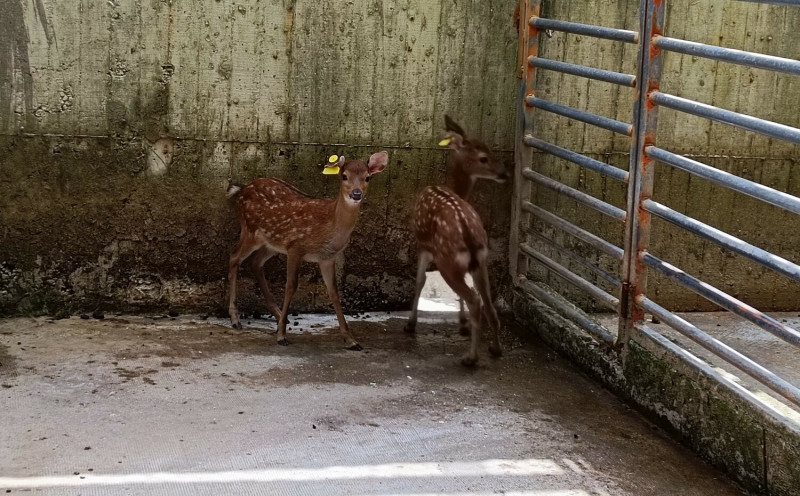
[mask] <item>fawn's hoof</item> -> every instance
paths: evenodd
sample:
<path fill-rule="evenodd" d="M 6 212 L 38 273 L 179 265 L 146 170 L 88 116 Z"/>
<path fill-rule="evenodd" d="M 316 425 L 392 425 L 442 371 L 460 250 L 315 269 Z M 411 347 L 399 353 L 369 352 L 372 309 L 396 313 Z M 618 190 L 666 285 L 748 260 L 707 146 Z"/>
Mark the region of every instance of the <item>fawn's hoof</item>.
<path fill-rule="evenodd" d="M 241 323 L 242 322 L 234 322 L 236 323 L 232 323 L 232 328 L 237 329 L 242 329 L 243 327 Z"/>
<path fill-rule="evenodd" d="M 466 367 L 471 367 L 469 368 L 475 367 L 478 361 L 478 358 L 476 357 L 465 356 L 461 361 L 461 364 Z"/>
<path fill-rule="evenodd" d="M 354 344 L 346 347 L 347 350 L 356 351 L 361 351 L 364 349 L 360 344 L 356 343 Z"/>
<path fill-rule="evenodd" d="M 288 346 L 290 343 L 287 338 L 282 338 L 277 341 L 278 345 L 284 346 Z"/>
<path fill-rule="evenodd" d="M 468 336 L 471 334 L 469 326 L 463 323 L 459 329 L 459 334 L 462 336 Z"/>
<path fill-rule="evenodd" d="M 410 334 L 414 334 L 416 330 L 416 324 L 411 324 L 413 323 L 409 322 L 403 327 L 404 332 Z"/>
<path fill-rule="evenodd" d="M 491 356 L 497 358 L 502 356 L 503 354 L 502 348 L 498 346 L 490 345 L 489 348 L 489 352 Z"/>

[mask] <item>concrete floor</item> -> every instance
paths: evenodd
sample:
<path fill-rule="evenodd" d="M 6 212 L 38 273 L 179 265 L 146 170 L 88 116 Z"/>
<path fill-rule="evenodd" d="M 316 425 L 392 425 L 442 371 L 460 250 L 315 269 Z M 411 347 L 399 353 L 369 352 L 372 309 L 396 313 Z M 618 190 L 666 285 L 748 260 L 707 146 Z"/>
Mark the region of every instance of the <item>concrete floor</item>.
<path fill-rule="evenodd" d="M 687 495 L 717 496 L 742 494 L 722 476 L 523 331 L 507 323 L 502 340 L 507 353 L 501 359 L 490 359 L 483 346 L 480 366 L 471 371 L 457 363 L 468 342 L 457 333 L 456 315 L 423 315 L 416 337 L 403 334 L 404 314 L 350 317 L 354 334 L 365 347 L 363 353 L 342 350 L 333 315 L 294 317 L 289 347 L 276 346 L 273 321 L 244 321 L 245 330 L 233 330 L 221 319 L 109 316 L 102 320 L 0 319 L 0 493 L 57 495 L 140 494 L 238 495 L 243 494 L 363 495 L 512 494 L 536 496 Z"/>

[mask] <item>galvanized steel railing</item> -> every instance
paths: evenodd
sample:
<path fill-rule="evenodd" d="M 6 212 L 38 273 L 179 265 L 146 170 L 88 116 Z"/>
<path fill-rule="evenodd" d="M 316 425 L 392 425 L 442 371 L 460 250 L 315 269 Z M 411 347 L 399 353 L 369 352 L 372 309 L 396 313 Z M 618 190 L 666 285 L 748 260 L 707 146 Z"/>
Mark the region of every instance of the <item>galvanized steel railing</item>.
<path fill-rule="evenodd" d="M 800 76 L 800 61 L 664 37 L 666 0 L 641 0 L 639 32 L 540 18 L 540 0 L 520 0 L 519 92 L 517 117 L 516 178 L 510 260 L 512 273 L 520 287 L 587 330 L 601 343 L 623 348 L 637 328 L 649 336 L 656 332 L 645 324 L 645 311 L 748 374 L 800 407 L 800 390 L 771 371 L 651 300 L 647 295 L 647 272 L 652 269 L 687 289 L 758 326 L 794 346 L 800 347 L 800 332 L 648 252 L 651 219 L 653 215 L 799 282 L 800 266 L 652 200 L 655 162 L 679 169 L 796 214 L 800 214 L 799 198 L 657 147 L 656 127 L 659 107 L 665 107 L 800 145 L 799 129 L 661 92 L 659 88 L 664 52 L 673 52 Z M 537 69 L 560 72 L 636 89 L 632 125 L 537 97 L 534 85 Z M 533 116 L 536 111 L 548 112 L 631 137 L 629 172 L 548 142 L 535 136 Z M 548 30 L 638 44 L 637 74 L 631 75 L 539 57 L 539 33 Z M 627 203 L 625 211 L 531 169 L 533 148 L 627 184 Z M 531 202 L 532 185 L 557 192 L 624 225 L 624 247 L 619 247 Z M 529 262 L 537 263 L 593 297 L 597 302 L 619 314 L 619 325 L 616 337 L 601 325 L 526 277 Z M 620 274 L 612 274 L 529 227 L 531 218 L 569 235 L 620 261 Z M 545 243 L 620 291 L 612 295 L 536 249 L 528 239 Z M 800 0 L 747 0 L 797 6 Z"/>

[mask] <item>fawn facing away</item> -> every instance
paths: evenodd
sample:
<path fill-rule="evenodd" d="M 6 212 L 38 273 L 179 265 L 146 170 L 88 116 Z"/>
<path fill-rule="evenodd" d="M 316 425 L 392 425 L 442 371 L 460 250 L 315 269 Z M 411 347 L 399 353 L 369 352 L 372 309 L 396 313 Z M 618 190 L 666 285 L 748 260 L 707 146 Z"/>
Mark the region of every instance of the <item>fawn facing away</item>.
<path fill-rule="evenodd" d="M 313 198 L 278 178 L 259 178 L 244 187 L 232 186 L 228 191 L 229 198 L 238 195 L 236 202 L 237 214 L 241 227 L 240 238 L 230 257 L 228 277 L 228 308 L 232 326 L 242 328 L 235 303 L 237 274 L 240 263 L 248 258 L 268 308 L 278 321 L 277 344 L 287 345 L 286 332 L 289 304 L 296 290 L 300 261 L 317 262 L 337 317 L 340 331 L 348 349 L 359 351 L 363 349 L 352 337 L 342 311 L 335 279 L 335 257 L 347 246 L 372 175 L 381 172 L 388 163 L 388 152 L 382 151 L 372 155 L 366 163 L 361 160 L 346 160 L 342 156 L 331 167 L 337 167 L 341 185 L 336 198 Z M 265 262 L 277 253 L 287 254 L 287 277 L 283 306 L 278 308 L 265 280 L 263 269 Z"/>
<path fill-rule="evenodd" d="M 469 308 L 470 350 L 461 362 L 468 366 L 476 365 L 478 359 L 477 348 L 480 335 L 481 314 L 486 318 L 492 333 L 489 351 L 494 356 L 500 356 L 502 352 L 498 339 L 499 320 L 492 301 L 487 268 L 488 246 L 488 236 L 477 213 L 467 200 L 476 180 L 481 178 L 504 182 L 509 178 L 504 168 L 495 158 L 486 145 L 475 139 L 468 139 L 460 126 L 445 115 L 447 136 L 440 144 L 451 148 L 448 180 L 445 186 L 429 186 L 422 190 L 416 201 L 414 212 L 414 227 L 418 248 L 418 261 L 416 287 L 411 316 L 405 328 L 406 332 L 415 333 L 420 294 L 425 283 L 427 266 L 433 261 L 445 281 Z M 466 284 L 465 277 L 468 272 L 472 275 L 478 295 Z"/>

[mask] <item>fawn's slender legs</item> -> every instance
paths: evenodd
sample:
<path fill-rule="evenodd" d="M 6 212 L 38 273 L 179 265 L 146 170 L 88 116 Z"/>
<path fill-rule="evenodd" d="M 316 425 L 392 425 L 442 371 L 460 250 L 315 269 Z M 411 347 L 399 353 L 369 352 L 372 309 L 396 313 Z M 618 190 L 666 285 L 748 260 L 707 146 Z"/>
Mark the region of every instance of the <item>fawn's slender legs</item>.
<path fill-rule="evenodd" d="M 349 328 L 342 311 L 339 295 L 337 290 L 335 274 L 335 261 L 332 259 L 318 262 L 320 269 L 327 291 L 329 298 L 333 305 L 339 324 L 339 328 L 345 343 L 345 348 L 355 351 L 360 351 L 363 349 L 361 345 L 357 343 L 351 334 Z"/>
<path fill-rule="evenodd" d="M 418 258 L 417 274 L 414 298 L 412 304 L 412 312 L 404 329 L 407 333 L 414 333 L 416 328 L 419 300 L 426 281 L 426 270 L 433 258 L 432 253 L 425 251 L 420 251 Z"/>
<path fill-rule="evenodd" d="M 286 329 L 288 318 L 288 310 L 290 302 L 297 288 L 298 272 L 301 258 L 298 253 L 290 251 L 287 255 L 287 277 L 283 304 L 278 322 L 278 330 L 277 337 L 279 345 L 288 345 L 289 343 L 286 337 Z"/>
<path fill-rule="evenodd" d="M 500 322 L 492 302 L 488 273 L 485 259 L 472 274 L 474 283 L 483 303 L 482 314 L 492 333 L 489 351 L 492 356 L 497 357 L 502 356 L 502 351 L 499 341 L 499 334 Z"/>
<path fill-rule="evenodd" d="M 469 330 L 468 319 L 465 310 L 465 304 L 463 299 L 459 298 L 459 325 L 460 323 L 459 333 L 463 336 L 469 335 Z"/>
<path fill-rule="evenodd" d="M 471 338 L 469 352 L 462 360 L 462 364 L 469 366 L 473 366 L 477 363 L 478 359 L 477 349 L 480 336 L 481 304 L 480 297 L 466 284 L 465 277 L 465 270 L 452 264 L 442 264 L 436 263 L 444 279 L 454 292 L 465 302 L 469 312 L 469 322 Z"/>
<path fill-rule="evenodd" d="M 238 310 L 235 304 L 236 292 L 236 285 L 239 266 L 243 260 L 250 256 L 258 248 L 258 244 L 254 243 L 243 231 L 237 244 L 232 252 L 229 262 L 228 281 L 228 309 L 232 327 L 241 329 L 241 324 L 239 319 Z"/>
<path fill-rule="evenodd" d="M 260 289 L 264 297 L 268 309 L 277 320 L 280 320 L 281 313 L 271 292 L 270 291 L 263 272 L 263 266 L 276 252 L 267 247 L 262 247 L 252 254 L 250 262 L 252 271 L 254 273 Z"/>

